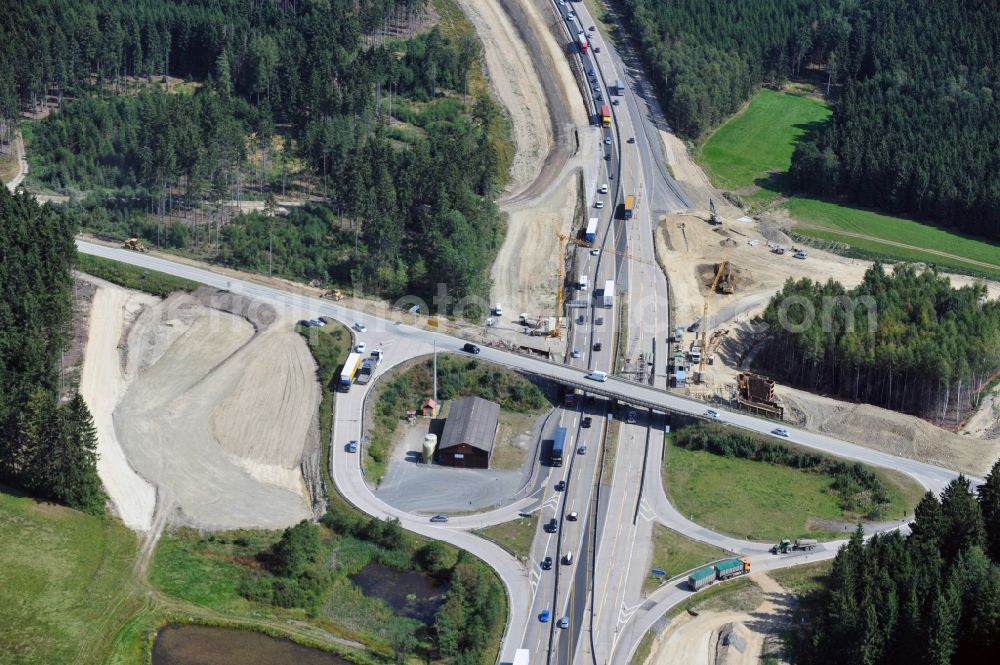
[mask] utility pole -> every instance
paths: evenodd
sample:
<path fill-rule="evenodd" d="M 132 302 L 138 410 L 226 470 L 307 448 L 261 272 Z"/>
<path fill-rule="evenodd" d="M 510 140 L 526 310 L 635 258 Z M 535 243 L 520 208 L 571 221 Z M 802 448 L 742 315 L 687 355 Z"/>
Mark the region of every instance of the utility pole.
<path fill-rule="evenodd" d="M 436 339 L 433 346 L 433 399 L 436 405 L 438 396 L 437 385 L 436 358 Z"/>

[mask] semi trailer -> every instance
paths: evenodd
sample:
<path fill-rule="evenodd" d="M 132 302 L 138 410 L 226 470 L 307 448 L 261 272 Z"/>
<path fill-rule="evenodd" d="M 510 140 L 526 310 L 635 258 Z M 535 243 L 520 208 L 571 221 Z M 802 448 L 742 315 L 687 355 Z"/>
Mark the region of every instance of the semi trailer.
<path fill-rule="evenodd" d="M 692 572 L 688 579 L 688 585 L 691 590 L 697 591 L 717 581 L 723 581 L 739 575 L 749 574 L 751 566 L 749 559 L 743 557 L 724 560 L 712 565 L 706 566 Z"/>

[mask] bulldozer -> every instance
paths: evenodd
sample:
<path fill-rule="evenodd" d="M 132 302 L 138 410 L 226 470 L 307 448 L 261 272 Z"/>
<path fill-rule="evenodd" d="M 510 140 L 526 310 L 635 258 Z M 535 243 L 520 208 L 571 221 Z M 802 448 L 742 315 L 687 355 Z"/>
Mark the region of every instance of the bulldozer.
<path fill-rule="evenodd" d="M 321 298 L 334 300 L 339 301 L 343 299 L 344 297 L 343 291 L 339 289 L 332 289 L 324 292 L 321 296 Z"/>
<path fill-rule="evenodd" d="M 149 249 L 142 243 L 136 238 L 129 238 L 122 243 L 122 248 L 143 253 L 148 253 Z"/>

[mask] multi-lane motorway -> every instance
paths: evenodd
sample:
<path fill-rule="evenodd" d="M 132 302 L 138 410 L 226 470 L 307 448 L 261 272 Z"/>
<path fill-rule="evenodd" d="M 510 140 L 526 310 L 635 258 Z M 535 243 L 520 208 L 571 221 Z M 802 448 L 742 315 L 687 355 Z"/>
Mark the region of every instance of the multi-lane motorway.
<path fill-rule="evenodd" d="M 704 541 L 732 548 L 731 539 L 692 525 L 664 507 L 665 499 L 656 499 L 660 447 L 657 414 L 674 413 L 698 416 L 704 412 L 704 404 L 650 386 L 615 378 L 599 383 L 586 381 L 584 369 L 483 347 L 480 358 L 569 385 L 587 386 L 590 390 L 654 410 L 649 450 L 655 453 L 645 462 L 645 483 L 635 482 L 642 472 L 647 438 L 641 408 L 635 426 L 623 423 L 610 484 L 604 488 L 596 532 L 600 566 L 575 579 L 576 569 L 587 566 L 585 535 L 591 531 L 593 482 L 597 473 L 597 455 L 606 402 L 599 398 L 562 417 L 561 423 L 573 432 L 565 464 L 548 477 L 542 497 L 530 497 L 490 513 L 453 519 L 445 525 L 431 525 L 425 516 L 410 515 L 382 502 L 368 488 L 360 472 L 359 458 L 340 445 L 361 435 L 361 411 L 366 392 L 361 386 L 338 397 L 330 473 L 342 494 L 361 510 L 378 517 L 398 517 L 405 528 L 453 543 L 476 554 L 498 571 L 508 591 L 511 611 L 500 660 L 510 663 L 515 649 L 524 645 L 547 658 L 549 651 L 563 654 L 561 662 L 581 657 L 581 644 L 590 649 L 588 595 L 593 597 L 594 648 L 605 656 L 599 663 L 626 658 L 645 622 L 652 623 L 674 601 L 665 591 L 636 609 L 632 567 L 638 575 L 648 553 L 634 529 L 650 517 Z M 146 254 L 78 241 L 78 250 L 243 294 L 291 311 L 331 316 L 350 325 L 359 321 L 367 326 L 366 338 L 386 349 L 387 355 L 376 376 L 406 359 L 437 350 L 458 351 L 462 341 L 425 327 L 425 319 L 414 316 L 408 323 L 349 309 L 337 303 L 310 298 L 273 287 Z M 516 560 L 502 549 L 469 533 L 468 529 L 513 519 L 519 511 L 540 509 L 543 518 L 574 510 L 581 514 L 578 521 L 544 544 L 536 540 L 528 564 Z M 812 432 L 788 427 L 789 441 L 851 459 L 908 473 L 930 489 L 939 491 L 957 474 L 924 463 L 895 457 Z M 549 646 L 533 612 L 541 603 L 557 617 L 571 616 L 571 629 Z M 554 578 L 547 578 L 536 568 L 544 555 L 554 556 L 557 547 L 573 548 L 575 563 L 560 570 L 559 597 L 555 595 Z M 718 409 L 725 423 L 762 433 L 770 432 L 775 423 L 752 416 Z M 590 429 L 576 427 L 585 409 L 595 418 Z M 552 487 L 558 479 L 569 477 L 568 491 L 556 493 Z M 572 454 L 581 441 L 588 443 L 587 455 Z M 621 571 L 624 565 L 629 575 L 608 574 L 609 569 Z M 785 560 L 771 558 L 768 565 L 781 565 Z M 753 544 L 742 543 L 741 551 L 752 551 Z M 832 548 L 815 556 L 833 556 Z M 638 495 L 639 487 L 645 487 L 641 501 Z"/>

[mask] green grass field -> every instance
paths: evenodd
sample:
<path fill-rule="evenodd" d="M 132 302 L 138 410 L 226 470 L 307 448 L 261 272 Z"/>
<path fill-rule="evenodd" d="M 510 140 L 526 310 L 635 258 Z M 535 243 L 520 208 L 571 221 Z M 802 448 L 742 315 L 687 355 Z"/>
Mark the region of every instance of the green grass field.
<path fill-rule="evenodd" d="M 120 630 L 146 603 L 134 584 L 133 567 L 137 551 L 137 539 L 131 531 L 110 519 L 94 517 L 72 510 L 5 493 L 0 490 L 0 587 L 3 598 L 0 607 L 0 662 L 24 665 L 62 663 L 104 663 Z"/>
<path fill-rule="evenodd" d="M 679 603 L 667 611 L 667 616 L 673 618 L 688 610 L 697 611 L 718 611 L 751 612 L 761 605 L 764 599 L 764 594 L 760 587 L 750 579 L 745 577 L 739 577 L 734 580 L 723 583 L 716 583 Z"/>
<path fill-rule="evenodd" d="M 165 297 L 176 290 L 192 291 L 202 286 L 196 282 L 157 271 L 148 270 L 135 266 L 87 254 L 77 253 L 77 270 L 125 287 L 142 291 L 158 296 Z"/>
<path fill-rule="evenodd" d="M 860 516 L 843 513 L 839 505 L 839 497 L 829 489 L 833 479 L 829 476 L 751 460 L 723 457 L 704 451 L 688 451 L 670 442 L 663 471 L 664 481 L 668 496 L 681 513 L 698 523 L 717 531 L 737 537 L 765 541 L 802 537 L 827 539 L 846 536 L 844 532 L 810 528 L 810 518 L 854 524 Z M 921 492 L 916 482 L 878 470 L 892 500 L 886 515 L 896 517 L 911 512 Z"/>
<path fill-rule="evenodd" d="M 768 575 L 792 594 L 799 597 L 804 596 L 822 587 L 824 579 L 830 574 L 832 567 L 832 559 L 769 571 Z"/>
<path fill-rule="evenodd" d="M 1000 244 L 965 236 L 937 227 L 911 220 L 899 218 L 819 200 L 797 197 L 792 197 L 787 204 L 791 215 L 799 223 L 794 230 L 804 235 L 841 242 L 878 256 L 895 257 L 905 260 L 931 263 L 989 275 L 1000 279 Z M 880 242 L 879 239 L 905 244 L 912 247 L 901 247 Z M 944 256 L 923 250 L 932 250 L 951 255 Z M 859 238 L 849 234 L 864 234 L 867 238 Z M 961 260 L 965 258 L 982 263 L 973 263 Z"/>
<path fill-rule="evenodd" d="M 823 102 L 807 97 L 776 92 L 771 90 L 760 90 L 750 101 L 746 108 L 709 136 L 696 155 L 707 171 L 713 183 L 720 188 L 735 190 L 752 187 L 769 174 L 787 172 L 796 142 L 809 131 L 825 122 L 832 113 Z"/>
<path fill-rule="evenodd" d="M 529 518 L 522 518 L 480 529 L 475 532 L 495 542 L 516 556 L 522 558 L 527 558 L 536 529 L 538 520 L 538 513 L 534 512 Z"/>
<path fill-rule="evenodd" d="M 660 578 L 648 574 L 643 585 L 643 593 L 647 594 L 674 576 L 702 565 L 732 555 L 725 550 L 690 539 L 677 532 L 655 523 L 653 529 L 653 554 L 650 567 L 666 571 L 666 577 Z"/>

